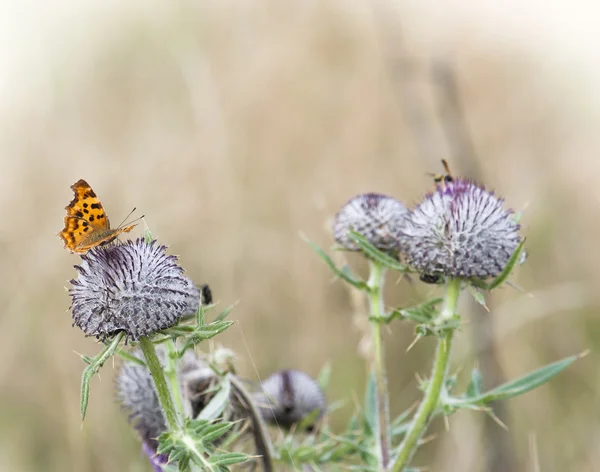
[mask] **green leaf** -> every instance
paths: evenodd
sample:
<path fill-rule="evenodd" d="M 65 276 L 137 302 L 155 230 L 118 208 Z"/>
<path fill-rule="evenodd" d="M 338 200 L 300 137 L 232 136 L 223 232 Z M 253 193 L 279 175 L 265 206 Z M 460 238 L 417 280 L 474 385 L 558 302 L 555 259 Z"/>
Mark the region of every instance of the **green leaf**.
<path fill-rule="evenodd" d="M 144 231 L 144 238 L 146 243 L 149 244 L 150 244 L 153 239 L 154 239 L 152 234 L 149 228 L 147 226 Z"/>
<path fill-rule="evenodd" d="M 363 281 L 357 279 L 352 276 L 348 268 L 339 269 L 334 262 L 327 253 L 316 244 L 310 240 L 305 236 L 301 234 L 302 239 L 317 253 L 337 276 L 343 280 L 344 280 L 359 290 L 368 291 L 367 284 Z"/>
<path fill-rule="evenodd" d="M 472 285 L 467 283 L 466 286 L 468 291 L 475 301 L 482 306 L 488 311 L 489 311 L 488 306 L 487 308 L 485 297 L 477 288 Z"/>
<path fill-rule="evenodd" d="M 543 384 L 561 372 L 585 354 L 571 356 L 538 369 L 514 380 L 510 381 L 487 392 L 476 396 L 459 399 L 449 399 L 446 403 L 452 406 L 463 406 L 476 405 L 483 406 L 496 401 L 511 398 L 525 393 Z"/>
<path fill-rule="evenodd" d="M 329 384 L 331 376 L 331 363 L 327 362 L 323 367 L 320 372 L 318 378 L 318 383 L 321 389 L 325 390 Z"/>
<path fill-rule="evenodd" d="M 82 415 L 82 419 L 85 419 L 87 408 L 89 401 L 89 395 L 91 378 L 97 373 L 107 360 L 111 358 L 119 348 L 120 343 L 126 335 L 122 330 L 113 338 L 109 344 L 105 345 L 103 350 L 95 357 L 92 360 L 84 370 L 82 374 L 80 397 L 80 410 Z"/>
<path fill-rule="evenodd" d="M 221 466 L 226 466 L 244 462 L 248 460 L 248 455 L 241 453 L 226 453 L 217 456 L 215 455 L 211 456 L 211 461 L 214 465 Z"/>
<path fill-rule="evenodd" d="M 405 434 L 408 430 L 413 421 L 408 420 L 410 414 L 415 410 L 414 406 L 412 406 L 403 411 L 398 417 L 396 417 L 390 426 L 390 433 L 392 438 L 396 437 L 396 436 Z"/>
<path fill-rule="evenodd" d="M 506 281 L 510 275 L 516 264 L 518 263 L 524 248 L 525 238 L 524 238 L 517 247 L 511 256 L 506 266 L 503 270 L 488 286 L 488 290 L 491 290 L 497 287 Z"/>
<path fill-rule="evenodd" d="M 390 269 L 402 272 L 408 272 L 408 267 L 386 253 L 381 251 L 375 247 L 361 234 L 355 231 L 350 231 L 349 236 L 359 247 L 366 255 Z"/>
<path fill-rule="evenodd" d="M 146 366 L 146 365 L 145 361 L 141 359 L 122 349 L 119 349 L 117 353 L 119 356 L 128 362 L 134 363 L 141 366 Z"/>
<path fill-rule="evenodd" d="M 219 390 L 198 415 L 197 419 L 214 420 L 218 418 L 223 412 L 229 400 L 231 391 L 231 384 L 228 376 L 223 376 L 219 386 Z"/>
<path fill-rule="evenodd" d="M 182 353 L 203 341 L 214 337 L 229 328 L 233 323 L 233 321 L 226 320 L 212 321 L 211 323 L 196 327 L 191 333 L 186 333 L 187 337 L 186 341 L 181 350 Z"/>
<path fill-rule="evenodd" d="M 196 316 L 196 322 L 197 326 L 204 326 L 205 324 L 205 307 L 201 304 L 200 303 Z"/>
<path fill-rule="evenodd" d="M 202 435 L 202 441 L 205 443 L 210 443 L 219 438 L 225 435 L 233 427 L 233 423 L 229 422 L 224 422 L 226 423 L 221 423 L 213 425 L 206 430 Z"/>
<path fill-rule="evenodd" d="M 365 431 L 367 436 L 373 436 L 375 433 L 378 420 L 377 415 L 377 399 L 376 397 L 377 393 L 376 380 L 374 375 L 370 374 L 369 376 L 365 398 L 365 416 L 366 422 L 368 426 L 367 430 Z"/>
<path fill-rule="evenodd" d="M 481 371 L 477 368 L 473 368 L 471 375 L 471 379 L 468 385 L 465 393 L 466 397 L 471 398 L 480 396 L 482 392 L 483 388 L 483 379 Z"/>
<path fill-rule="evenodd" d="M 300 431 L 304 431 L 306 430 L 317 421 L 321 413 L 320 409 L 316 408 L 305 416 L 298 424 L 296 428 Z"/>
<path fill-rule="evenodd" d="M 231 312 L 237 303 L 234 303 L 221 312 L 215 319 L 212 323 L 224 320 Z"/>
<path fill-rule="evenodd" d="M 563 371 L 575 361 L 581 357 L 580 355 L 574 355 L 545 366 L 521 377 L 512 381 L 506 383 L 488 392 L 484 395 L 486 403 L 493 401 L 510 398 L 519 395 L 523 394 L 533 389 L 538 387 L 548 381 L 553 377 Z"/>
<path fill-rule="evenodd" d="M 428 323 L 435 319 L 438 313 L 438 309 L 437 306 L 443 302 L 444 298 L 436 298 L 426 302 L 407 308 L 397 308 L 391 313 L 389 319 L 400 318 L 408 319 L 420 323 Z"/>

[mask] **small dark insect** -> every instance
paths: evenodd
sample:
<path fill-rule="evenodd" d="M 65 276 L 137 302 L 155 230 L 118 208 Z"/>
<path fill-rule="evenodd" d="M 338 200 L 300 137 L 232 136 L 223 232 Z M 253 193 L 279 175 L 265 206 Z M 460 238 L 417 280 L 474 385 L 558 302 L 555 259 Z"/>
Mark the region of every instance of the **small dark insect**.
<path fill-rule="evenodd" d="M 207 284 L 203 284 L 200 288 L 201 292 L 201 304 L 204 306 L 212 304 L 213 299 L 212 292 L 210 288 Z"/>
<path fill-rule="evenodd" d="M 454 178 L 450 170 L 448 162 L 444 159 L 441 159 L 442 163 L 444 167 L 446 173 L 444 174 L 433 174 L 433 178 L 436 185 L 439 184 L 445 184 L 450 183 L 454 181 Z"/>
<path fill-rule="evenodd" d="M 429 284 L 439 284 L 443 282 L 443 278 L 441 275 L 437 274 L 420 274 L 419 279 L 423 282 Z"/>

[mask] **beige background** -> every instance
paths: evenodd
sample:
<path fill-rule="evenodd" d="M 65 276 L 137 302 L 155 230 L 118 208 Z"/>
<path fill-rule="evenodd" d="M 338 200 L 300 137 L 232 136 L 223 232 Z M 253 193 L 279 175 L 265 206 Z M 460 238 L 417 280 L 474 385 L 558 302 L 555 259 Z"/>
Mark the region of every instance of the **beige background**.
<path fill-rule="evenodd" d="M 347 406 L 332 417 L 333 428 L 340 428 L 351 411 L 354 396 L 362 397 L 364 366 L 358 347 L 364 323 L 355 321 L 356 302 L 298 236 L 301 231 L 326 248 L 331 244 L 327 221 L 348 198 L 363 191 L 385 192 L 413 206 L 432 185 L 427 172 L 440 172 L 439 158 L 449 158 L 456 174 L 477 178 L 506 197 L 508 206 L 525 210 L 523 221 L 530 257 L 513 278 L 527 293 L 505 288 L 490 298 L 490 314 L 466 301 L 462 307 L 467 322 L 458 340 L 454 366 L 465 375 L 475 360 L 488 368 L 490 384 L 589 348 L 592 353 L 542 389 L 505 403 L 499 414 L 511 430 L 507 433 L 478 413 L 462 412 L 450 418 L 449 433 L 436 421 L 436 435 L 415 461 L 438 471 L 599 471 L 598 322 L 600 167 L 598 130 L 600 62 L 597 37 L 598 12 L 591 2 L 510 1 L 500 8 L 490 1 L 408 2 L 313 1 L 129 2 L 0 2 L 0 214 L 0 469 L 8 471 L 148 471 L 136 440 L 113 401 L 111 365 L 94 380 L 88 417 L 81 425 L 78 400 L 82 363 L 75 352 L 92 355 L 100 348 L 71 325 L 65 289 L 79 257 L 68 254 L 57 237 L 73 182 L 83 177 L 91 183 L 115 225 L 135 206 L 161 242 L 169 244 L 196 283 L 209 282 L 222 307 L 239 302 L 231 317 L 238 322 L 218 342 L 237 351 L 240 371 L 252 380 L 288 366 L 316 374 L 327 361 L 334 367 L 328 398 L 347 400 Z M 432 344 L 427 339 L 405 354 L 413 336 L 413 326 L 395 323 L 387 336 L 393 413 L 398 413 L 418 398 L 414 373 L 428 373 Z M 444 98 L 448 83 L 433 72 L 441 69 L 455 79 L 476 158 L 449 145 L 444 130 L 454 129 L 456 111 Z M 436 292 L 436 288 L 389 280 L 388 304 L 410 304 Z M 364 274 L 362 261 L 352 257 L 351 264 Z"/>

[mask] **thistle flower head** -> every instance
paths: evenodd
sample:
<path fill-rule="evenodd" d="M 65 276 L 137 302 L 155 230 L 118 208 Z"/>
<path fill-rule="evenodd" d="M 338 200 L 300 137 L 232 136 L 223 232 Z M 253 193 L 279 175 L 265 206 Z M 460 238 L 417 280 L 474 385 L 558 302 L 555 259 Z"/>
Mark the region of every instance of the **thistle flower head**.
<path fill-rule="evenodd" d="M 344 205 L 336 215 L 333 226 L 334 236 L 337 243 L 347 250 L 356 251 L 360 249 L 350 237 L 350 231 L 354 231 L 364 236 L 373 246 L 382 251 L 397 251 L 400 246 L 398 238 L 398 234 L 408 211 L 403 204 L 391 197 L 374 193 L 368 193 L 354 197 Z"/>
<path fill-rule="evenodd" d="M 71 281 L 72 287 L 69 291 L 72 301 L 72 313 L 74 324 L 83 330 L 86 335 L 104 339 L 122 330 L 134 341 L 145 336 L 174 325 L 180 317 L 193 314 L 197 311 L 200 301 L 200 293 L 191 280 L 183 275 L 183 269 L 176 264 L 177 257 L 166 255 L 166 246 L 160 245 L 153 241 L 149 244 L 140 238 L 120 245 L 95 249 L 82 256 L 82 265 L 75 266 L 79 274 L 77 279 Z"/>
<path fill-rule="evenodd" d="M 520 227 L 515 221 L 512 211 L 503 209 L 503 200 L 482 187 L 463 179 L 455 180 L 437 188 L 435 192 L 426 196 L 422 202 L 408 216 L 400 232 L 400 237 L 407 262 L 421 272 L 433 276 L 437 274 L 467 278 L 472 277 L 483 278 L 496 276 L 503 270 L 521 240 L 518 231 Z"/>
<path fill-rule="evenodd" d="M 263 418 L 267 421 L 288 429 L 301 421 L 316 410 L 318 411 L 318 418 L 322 417 L 325 411 L 326 404 L 324 395 L 317 382 L 304 372 L 293 370 L 284 370 L 275 373 L 262 382 L 263 391 L 256 394 L 256 400 Z"/>
<path fill-rule="evenodd" d="M 157 438 L 168 429 L 149 369 L 144 365 L 129 361 L 123 363 L 116 378 L 116 395 L 122 409 L 128 414 L 129 422 L 139 435 L 142 441 L 143 451 L 148 457 L 155 471 L 163 471 L 162 467 L 167 463 L 168 457 L 162 454 L 157 454 L 158 443 Z M 195 419 L 217 393 L 216 387 L 221 379 L 207 363 L 192 350 L 187 350 L 182 357 L 178 366 L 178 379 L 183 397 L 185 418 Z M 248 416 L 247 407 L 232 392 L 220 419 L 238 423 L 240 431 L 245 431 L 243 422 Z M 156 349 L 159 359 L 164 368 L 167 354 L 164 349 Z M 132 353 L 137 358 L 142 359 L 141 352 L 137 350 Z M 212 443 L 217 446 L 223 438 L 219 438 Z"/>

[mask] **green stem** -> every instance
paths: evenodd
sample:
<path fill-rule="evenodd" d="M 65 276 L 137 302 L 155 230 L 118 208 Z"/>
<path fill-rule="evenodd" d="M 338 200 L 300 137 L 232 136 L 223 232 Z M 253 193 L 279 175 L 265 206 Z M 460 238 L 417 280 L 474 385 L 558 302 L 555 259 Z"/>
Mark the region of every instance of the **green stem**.
<path fill-rule="evenodd" d="M 449 329 L 443 332 L 439 339 L 431 378 L 424 397 L 417 411 L 410 427 L 401 445 L 400 450 L 391 468 L 391 472 L 402 472 L 409 463 L 418 447 L 420 439 L 426 430 L 438 404 L 441 391 L 446 380 L 450 358 L 453 330 Z M 445 304 L 438 319 L 446 320 L 455 315 L 460 291 L 461 279 L 450 279 L 447 284 Z"/>
<path fill-rule="evenodd" d="M 185 409 L 181 389 L 181 385 L 179 381 L 177 359 L 177 348 L 174 340 L 170 339 L 165 345 L 167 357 L 167 365 L 165 369 L 165 373 L 170 387 L 170 391 L 173 399 L 175 408 L 178 416 L 178 423 L 182 425 L 185 418 Z"/>
<path fill-rule="evenodd" d="M 386 471 L 389 463 L 391 445 L 389 435 L 389 402 L 387 388 L 387 381 L 384 356 L 384 347 L 382 337 L 382 321 L 385 316 L 383 300 L 383 289 L 385 274 L 385 267 L 376 261 L 370 261 L 370 276 L 368 282 L 372 341 L 373 345 L 374 358 L 372 363 L 371 370 L 376 379 L 376 410 L 377 423 L 375 428 L 377 432 L 376 443 L 378 462 L 380 470 Z"/>
<path fill-rule="evenodd" d="M 173 401 L 163 371 L 163 369 L 158 358 L 154 345 L 147 336 L 140 337 L 139 345 L 145 358 L 148 367 L 152 376 L 159 400 L 165 415 L 166 420 L 171 430 L 176 431 L 180 430 L 180 425 L 177 418 L 177 413 L 174 407 Z"/>

